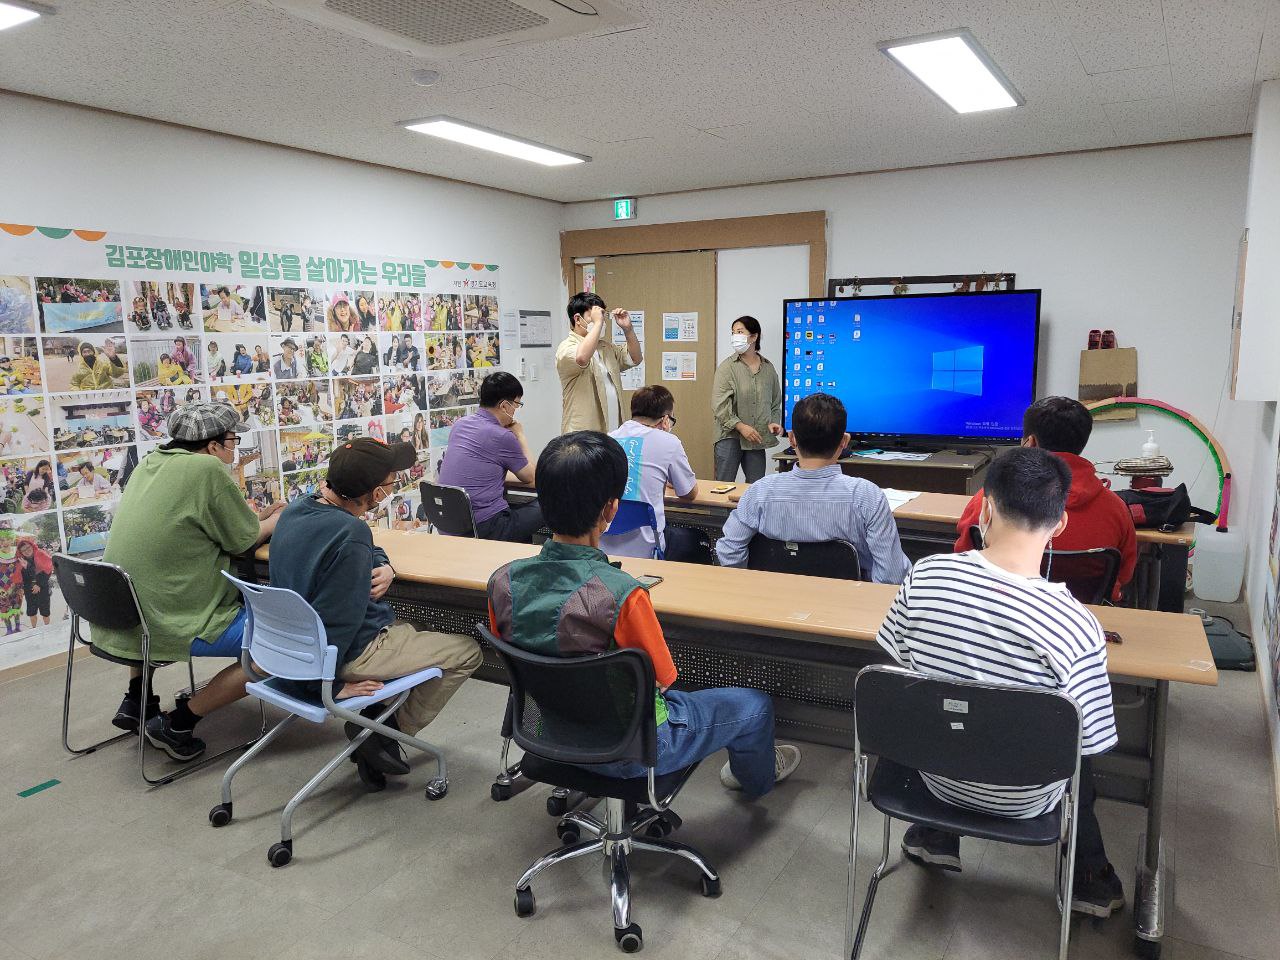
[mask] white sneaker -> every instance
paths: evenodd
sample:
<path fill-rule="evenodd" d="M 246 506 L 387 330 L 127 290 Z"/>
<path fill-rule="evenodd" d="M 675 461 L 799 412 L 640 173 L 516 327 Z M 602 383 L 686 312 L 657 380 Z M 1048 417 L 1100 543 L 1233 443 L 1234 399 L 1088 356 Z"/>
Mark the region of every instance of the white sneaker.
<path fill-rule="evenodd" d="M 775 784 L 783 781 L 797 769 L 801 760 L 801 751 L 797 746 L 789 744 L 775 744 Z M 741 790 L 742 786 L 730 769 L 730 765 L 727 761 L 720 771 L 720 779 L 723 786 L 732 790 Z"/>

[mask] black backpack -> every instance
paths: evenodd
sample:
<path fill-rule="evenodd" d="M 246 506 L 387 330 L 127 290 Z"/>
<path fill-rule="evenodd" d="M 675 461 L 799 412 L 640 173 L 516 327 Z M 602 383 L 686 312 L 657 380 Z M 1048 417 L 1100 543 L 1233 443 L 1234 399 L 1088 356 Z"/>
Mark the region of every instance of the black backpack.
<path fill-rule="evenodd" d="M 1160 529 L 1171 533 L 1187 521 L 1212 525 L 1216 520 L 1215 512 L 1192 506 L 1185 483 L 1174 489 L 1154 488 L 1117 490 L 1117 494 L 1129 507 L 1136 528 Z"/>

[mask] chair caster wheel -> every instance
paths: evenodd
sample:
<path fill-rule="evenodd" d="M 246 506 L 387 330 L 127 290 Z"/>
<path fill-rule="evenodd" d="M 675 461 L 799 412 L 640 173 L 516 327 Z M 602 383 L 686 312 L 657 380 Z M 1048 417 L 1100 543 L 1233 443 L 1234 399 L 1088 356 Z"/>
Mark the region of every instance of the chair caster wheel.
<path fill-rule="evenodd" d="M 503 802 L 510 799 L 513 795 L 513 789 L 511 783 L 504 783 L 494 782 L 491 786 L 490 794 L 493 801 L 498 802 Z"/>
<path fill-rule="evenodd" d="M 433 801 L 441 799 L 447 795 L 448 789 L 448 781 L 441 778 L 435 778 L 428 783 L 425 790 L 426 799 Z"/>
<path fill-rule="evenodd" d="M 703 875 L 701 878 L 701 892 L 704 897 L 713 898 L 717 898 L 722 894 L 721 881 L 718 877 L 714 880 Z"/>
<path fill-rule="evenodd" d="M 557 817 L 563 816 L 568 811 L 568 801 L 567 797 L 552 794 L 546 801 L 546 808 L 549 815 Z"/>
<path fill-rule="evenodd" d="M 668 811 L 664 813 L 650 823 L 645 830 L 645 835 L 652 838 L 661 839 L 666 837 L 681 827 L 683 822 L 681 818 L 673 812 Z"/>
<path fill-rule="evenodd" d="M 269 849 L 268 854 L 268 861 L 273 868 L 278 868 L 287 865 L 292 860 L 292 841 L 284 841 L 272 845 Z"/>
<path fill-rule="evenodd" d="M 557 825 L 556 829 L 557 835 L 563 845 L 568 846 L 579 842 L 581 834 L 578 825 L 572 823 L 562 822 Z"/>
<path fill-rule="evenodd" d="M 232 821 L 232 803 L 220 803 L 212 808 L 209 812 L 208 817 L 210 824 L 216 828 L 222 827 L 228 824 Z"/>
<path fill-rule="evenodd" d="M 515 893 L 514 906 L 516 915 L 523 918 L 531 916 L 536 912 L 536 902 L 533 894 L 531 888 L 518 888 Z"/>
<path fill-rule="evenodd" d="M 1135 936 L 1134 941 L 1133 951 L 1135 955 L 1143 960 L 1160 960 L 1162 945 L 1161 941 L 1154 941 L 1148 940 Z"/>
<path fill-rule="evenodd" d="M 643 946 L 642 931 L 639 925 L 633 923 L 626 928 L 614 930 L 617 945 L 624 953 L 635 953 L 640 951 Z"/>

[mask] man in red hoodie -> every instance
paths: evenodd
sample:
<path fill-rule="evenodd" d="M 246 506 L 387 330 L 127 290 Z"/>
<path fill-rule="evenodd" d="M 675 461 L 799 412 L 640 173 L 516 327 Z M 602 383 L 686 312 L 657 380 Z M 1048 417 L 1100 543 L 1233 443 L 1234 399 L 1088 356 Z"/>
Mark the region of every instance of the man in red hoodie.
<path fill-rule="evenodd" d="M 1022 446 L 1043 448 L 1061 458 L 1070 468 L 1072 478 L 1066 509 L 1069 524 L 1053 544 L 1053 549 L 1080 550 L 1101 547 L 1115 547 L 1122 556 L 1112 599 L 1119 600 L 1124 586 L 1132 579 L 1136 561 L 1136 533 L 1128 506 L 1096 475 L 1093 463 L 1080 455 L 1088 442 L 1093 423 L 1091 414 L 1079 401 L 1067 397 L 1051 396 L 1033 402 L 1024 413 Z M 978 525 L 984 493 L 980 489 L 968 503 L 957 524 L 956 553 L 973 549 L 969 528 Z"/>

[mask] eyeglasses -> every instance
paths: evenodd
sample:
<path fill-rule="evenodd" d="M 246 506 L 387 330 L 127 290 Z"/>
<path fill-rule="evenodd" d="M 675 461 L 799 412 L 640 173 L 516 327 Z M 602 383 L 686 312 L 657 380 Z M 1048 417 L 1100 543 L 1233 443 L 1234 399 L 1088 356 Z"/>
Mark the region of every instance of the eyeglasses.
<path fill-rule="evenodd" d="M 665 415 L 674 428 L 677 424 L 677 417 L 669 413 Z"/>
<path fill-rule="evenodd" d="M 218 441 L 222 445 L 225 447 L 235 447 L 241 442 L 241 438 L 237 435 L 233 435 L 231 436 L 225 436 Z"/>
<path fill-rule="evenodd" d="M 517 400 L 513 399 L 508 401 L 518 408 L 523 407 L 525 403 L 521 400 Z"/>

